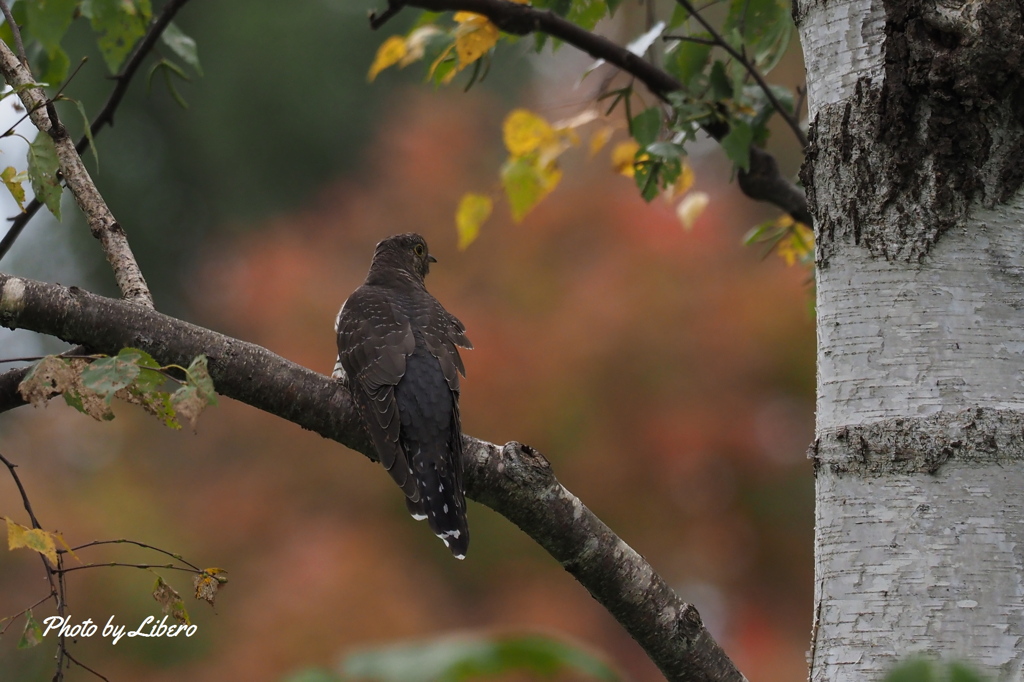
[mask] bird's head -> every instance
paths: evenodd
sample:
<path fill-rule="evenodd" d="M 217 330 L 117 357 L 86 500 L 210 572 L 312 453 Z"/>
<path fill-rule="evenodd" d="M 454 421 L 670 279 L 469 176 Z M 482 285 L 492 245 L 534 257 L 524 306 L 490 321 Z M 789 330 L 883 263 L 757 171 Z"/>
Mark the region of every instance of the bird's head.
<path fill-rule="evenodd" d="M 413 232 L 389 237 L 383 240 L 377 244 L 371 266 L 371 274 L 375 268 L 388 268 L 406 272 L 422 283 L 429 270 L 430 263 L 436 262 L 436 258 L 430 255 L 425 239 L 420 235 Z"/>

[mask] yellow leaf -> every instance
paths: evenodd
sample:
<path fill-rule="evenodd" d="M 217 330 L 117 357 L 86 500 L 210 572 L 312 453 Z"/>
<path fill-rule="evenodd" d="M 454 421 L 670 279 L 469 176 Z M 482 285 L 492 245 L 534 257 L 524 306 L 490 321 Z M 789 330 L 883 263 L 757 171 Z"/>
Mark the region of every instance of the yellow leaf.
<path fill-rule="evenodd" d="M 787 228 L 791 227 L 795 224 L 795 220 L 789 213 L 784 213 L 778 218 L 773 223 L 775 227 L 780 228 Z"/>
<path fill-rule="evenodd" d="M 70 546 L 63 537 L 61 533 L 57 532 L 52 533 L 53 538 L 63 546 L 64 550 L 80 563 L 84 563 L 75 553 Z"/>
<path fill-rule="evenodd" d="M 465 11 L 459 11 L 454 14 L 453 18 L 457 23 L 464 24 L 473 24 L 478 25 L 489 22 L 488 18 L 485 16 L 477 13 Z"/>
<path fill-rule="evenodd" d="M 685 197 L 679 204 L 676 210 L 677 215 L 685 230 L 689 231 L 694 225 L 699 216 L 701 215 L 709 203 L 710 198 L 705 192 L 692 192 Z"/>
<path fill-rule="evenodd" d="M 50 533 L 40 529 L 27 528 L 7 518 L 8 538 L 8 545 L 10 550 L 22 547 L 28 548 L 38 552 L 46 557 L 53 566 L 57 566 L 57 557 L 54 539 Z"/>
<path fill-rule="evenodd" d="M 789 267 L 799 262 L 806 262 L 813 256 L 814 248 L 814 239 L 813 232 L 805 224 L 793 221 L 788 235 L 779 241 L 777 248 L 778 255 L 784 259 Z"/>
<path fill-rule="evenodd" d="M 550 144 L 555 138 L 554 130 L 544 118 L 526 109 L 516 109 L 509 113 L 503 124 L 503 134 L 505 145 L 512 156 L 522 156 L 530 153 L 545 145 Z"/>
<path fill-rule="evenodd" d="M 407 54 L 406 40 L 400 36 L 391 36 L 382 43 L 378 50 L 368 73 L 368 80 L 372 82 L 379 73 L 381 71 L 401 61 Z"/>
<path fill-rule="evenodd" d="M 633 177 L 635 172 L 634 166 L 636 153 L 639 149 L 638 143 L 634 140 L 630 139 L 619 143 L 612 149 L 611 158 L 614 169 L 619 173 L 627 177 Z"/>
<path fill-rule="evenodd" d="M 614 131 L 614 129 L 610 126 L 604 126 L 592 135 L 589 142 L 589 153 L 591 157 L 595 156 L 609 141 Z"/>
<path fill-rule="evenodd" d="M 456 223 L 458 238 L 458 250 L 465 250 L 477 238 L 481 225 L 490 217 L 493 207 L 493 202 L 491 198 L 485 195 L 467 193 L 462 198 L 456 211 Z"/>
<path fill-rule="evenodd" d="M 467 12 L 460 12 L 455 15 L 456 22 L 461 15 L 466 15 L 455 32 L 455 44 L 457 53 L 459 57 L 459 71 L 476 61 L 495 46 L 500 36 L 499 31 L 496 26 L 484 17 Z"/>
<path fill-rule="evenodd" d="M 20 210 L 24 211 L 25 191 L 22 183 L 27 177 L 26 172 L 18 173 L 14 167 L 8 166 L 0 173 L 0 180 L 8 189 L 15 200 Z"/>

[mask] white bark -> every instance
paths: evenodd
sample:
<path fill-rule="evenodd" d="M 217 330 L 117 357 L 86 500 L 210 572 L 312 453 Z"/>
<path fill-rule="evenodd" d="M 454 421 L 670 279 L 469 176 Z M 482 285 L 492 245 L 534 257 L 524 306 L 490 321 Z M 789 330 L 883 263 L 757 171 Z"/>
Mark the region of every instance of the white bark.
<path fill-rule="evenodd" d="M 947 232 L 922 263 L 889 262 L 855 246 L 836 255 L 818 275 L 818 324 L 819 368 L 817 429 L 822 430 L 898 417 L 916 417 L 972 407 L 1024 410 L 1024 254 L 1024 193 L 1019 193 L 1011 204 L 991 209 L 977 208 L 966 226 Z"/>
<path fill-rule="evenodd" d="M 1024 680 L 1024 389 L 1024 194 L 1006 156 L 1021 143 L 1021 121 L 1009 112 L 1021 75 L 1011 75 L 1004 90 L 987 85 L 982 64 L 1007 64 L 980 58 L 989 40 L 998 56 L 1008 33 L 1019 32 L 1019 13 L 1007 33 L 992 28 L 1011 12 L 997 8 L 979 16 L 978 3 L 936 5 L 922 0 L 804 1 L 797 7 L 808 73 L 809 110 L 814 131 L 805 174 L 818 234 L 818 434 L 813 453 L 816 475 L 816 613 L 811 655 L 811 679 L 832 682 L 877 680 L 897 662 L 915 655 L 968 661 L 998 680 Z M 959 94 L 968 76 L 983 83 L 972 95 L 992 96 L 985 109 Z"/>

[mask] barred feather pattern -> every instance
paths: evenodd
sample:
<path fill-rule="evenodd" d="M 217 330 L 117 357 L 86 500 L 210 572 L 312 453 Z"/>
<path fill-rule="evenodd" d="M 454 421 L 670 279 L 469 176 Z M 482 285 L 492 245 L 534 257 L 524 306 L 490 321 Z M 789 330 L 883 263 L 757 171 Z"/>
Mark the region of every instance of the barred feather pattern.
<path fill-rule="evenodd" d="M 445 310 L 425 288 L 424 279 L 433 260 L 421 236 L 405 233 L 379 242 L 366 280 L 344 303 L 336 321 L 338 357 L 333 376 L 348 383 L 379 460 L 405 494 L 407 506 L 414 518 L 427 520 L 430 527 L 457 558 L 465 558 L 469 539 L 462 475 L 462 446 L 459 410 L 460 376 L 466 372 L 457 348 L 472 348 L 461 322 Z"/>

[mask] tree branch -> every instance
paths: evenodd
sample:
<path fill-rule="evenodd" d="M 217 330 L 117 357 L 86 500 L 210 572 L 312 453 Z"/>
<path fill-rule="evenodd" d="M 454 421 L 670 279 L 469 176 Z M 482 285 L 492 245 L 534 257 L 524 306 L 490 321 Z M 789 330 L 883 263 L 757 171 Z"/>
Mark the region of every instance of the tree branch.
<path fill-rule="evenodd" d="M 656 96 L 667 102 L 669 93 L 684 90 L 683 85 L 670 74 L 608 39 L 586 30 L 548 10 L 543 10 L 505 0 L 388 0 L 388 10 L 378 15 L 371 15 L 371 27 L 377 29 L 406 6 L 437 12 L 448 11 L 467 11 L 484 15 L 502 31 L 514 35 L 524 35 L 535 32 L 545 33 L 609 63 L 632 75 L 645 84 Z M 811 225 L 811 219 L 803 190 L 781 174 L 774 158 L 762 149 L 751 147 L 751 166 L 755 163 L 755 155 L 771 159 L 760 164 L 762 169 L 772 169 L 776 176 L 769 178 L 760 178 L 758 196 L 748 195 L 757 200 L 769 202 L 789 213 L 798 221 Z M 717 124 L 703 128 L 715 140 L 721 141 L 729 132 L 728 125 Z M 764 83 L 767 95 L 778 106 L 773 94 Z M 741 190 L 747 192 L 741 182 Z"/>
<path fill-rule="evenodd" d="M 30 87 L 35 82 L 31 73 L 5 43 L 0 40 L 0 70 L 7 84 L 19 91 L 18 95 L 36 127 L 53 138 L 61 172 L 78 205 L 85 215 L 93 236 L 99 239 L 124 297 L 153 308 L 152 296 L 128 243 L 125 232 L 116 220 L 91 178 L 66 129 L 59 121 L 54 107 L 40 87 Z"/>
<path fill-rule="evenodd" d="M 464 435 L 467 495 L 504 515 L 540 544 L 599 601 L 645 650 L 669 680 L 695 682 L 742 682 L 746 681 L 704 627 L 696 608 L 680 599 L 646 561 L 619 538 L 556 479 L 546 459 L 532 448 L 513 442 L 500 446 Z M 78 289 L 0 274 L 0 322 L 4 327 L 29 329 L 113 355 L 129 345 L 149 352 L 161 364 L 188 365 L 195 356 L 205 353 L 218 393 L 283 418 L 373 458 L 372 449 L 348 391 L 342 383 L 292 363 L 260 347 L 167 316 L 132 302 L 100 297 Z M 0 402 L 8 407 L 20 401 L 6 395 L 12 386 L 4 384 Z"/>
<path fill-rule="evenodd" d="M 27 67 L 28 63 L 23 41 L 19 27 L 14 19 L 7 1 L 0 0 L 0 9 L 11 30 L 18 56 L 22 63 Z"/>
<path fill-rule="evenodd" d="M 116 84 L 104 105 L 90 125 L 90 133 L 93 138 L 107 125 L 113 125 L 114 115 L 128 89 L 131 81 L 147 55 L 151 52 L 161 35 L 177 13 L 189 0 L 170 0 L 150 26 L 146 34 L 138 44 L 119 73 L 114 77 Z M 34 198 L 25 207 L 24 211 L 12 220 L 11 225 L 0 243 L 0 261 L 7 254 L 26 226 L 43 205 L 38 199 Z M 91 145 L 90 135 L 83 135 L 75 145 L 77 151 L 81 156 Z"/>

